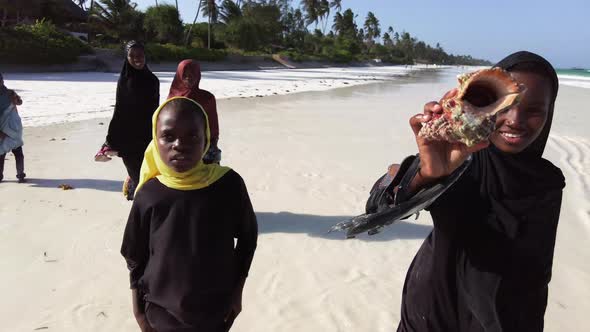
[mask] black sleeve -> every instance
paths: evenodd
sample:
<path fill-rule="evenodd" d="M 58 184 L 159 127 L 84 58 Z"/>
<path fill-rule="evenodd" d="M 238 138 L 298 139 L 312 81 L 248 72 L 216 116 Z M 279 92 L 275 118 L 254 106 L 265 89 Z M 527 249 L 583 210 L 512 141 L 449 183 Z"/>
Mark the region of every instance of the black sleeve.
<path fill-rule="evenodd" d="M 129 215 L 122 242 L 121 253 L 127 262 L 127 266 L 130 272 L 130 286 L 132 289 L 137 288 L 138 282 L 143 274 L 149 258 L 149 242 L 150 232 L 149 221 L 142 216 L 149 215 L 141 212 L 139 201 L 137 196 L 133 204 Z"/>
<path fill-rule="evenodd" d="M 237 238 L 236 253 L 239 271 L 238 273 L 242 278 L 246 278 L 248 274 L 254 254 L 257 244 L 258 229 L 256 217 L 244 182 L 240 177 L 240 191 L 238 216 L 238 226 L 236 230 L 235 238 Z"/>
<path fill-rule="evenodd" d="M 543 208 L 530 214 L 519 228 L 518 237 L 514 242 L 515 252 L 509 272 L 502 284 L 498 302 L 504 311 L 504 321 L 505 331 L 543 331 L 548 292 L 548 285 L 551 279 L 555 242 L 562 197 L 562 191 L 554 191 L 547 193 L 539 203 Z"/>
<path fill-rule="evenodd" d="M 116 101 L 113 116 L 109 124 L 108 132 L 106 140 L 108 144 L 112 149 L 117 150 L 121 148 L 122 143 L 122 139 L 124 128 L 124 116 L 123 112 L 124 106 L 122 103 L 123 98 L 121 88 L 119 83 L 116 90 Z"/>

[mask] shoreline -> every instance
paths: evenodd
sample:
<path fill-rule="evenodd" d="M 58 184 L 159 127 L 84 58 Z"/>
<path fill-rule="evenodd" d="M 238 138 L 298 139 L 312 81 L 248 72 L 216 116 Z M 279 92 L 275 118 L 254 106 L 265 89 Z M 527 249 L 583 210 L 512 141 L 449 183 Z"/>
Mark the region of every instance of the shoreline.
<path fill-rule="evenodd" d="M 288 59 L 275 60 L 272 55 L 262 56 L 249 56 L 230 54 L 225 59 L 217 61 L 199 61 L 203 72 L 214 71 L 246 71 L 281 69 L 306 69 L 372 67 L 407 66 L 446 67 L 443 65 L 430 64 L 398 65 L 371 61 L 342 63 L 323 61 L 309 61 L 295 62 Z M 0 64 L 0 72 L 7 73 L 67 73 L 86 72 L 109 73 L 119 73 L 124 56 L 108 48 L 107 50 L 96 50 L 96 54 L 80 56 L 77 62 L 65 64 L 41 65 Z M 173 61 L 151 62 L 147 56 L 147 63 L 152 71 L 175 71 L 180 61 Z"/>
<path fill-rule="evenodd" d="M 416 66 L 409 68 L 402 66 L 386 66 L 382 67 L 359 67 L 304 69 L 282 69 L 247 71 L 215 71 L 203 72 L 201 87 L 213 93 L 217 100 L 232 98 L 246 99 L 315 91 L 325 91 L 337 88 L 348 87 L 382 82 L 397 81 L 452 69 L 445 67 L 436 67 Z M 33 73 L 5 74 L 5 80 L 8 87 L 14 90 L 22 97 L 24 104 L 18 108 L 25 127 L 105 117 L 111 116 L 115 101 L 115 96 L 118 74 L 91 72 L 78 72 L 76 73 Z M 175 73 L 171 72 L 154 71 L 160 82 L 160 102 L 165 99 Z"/>

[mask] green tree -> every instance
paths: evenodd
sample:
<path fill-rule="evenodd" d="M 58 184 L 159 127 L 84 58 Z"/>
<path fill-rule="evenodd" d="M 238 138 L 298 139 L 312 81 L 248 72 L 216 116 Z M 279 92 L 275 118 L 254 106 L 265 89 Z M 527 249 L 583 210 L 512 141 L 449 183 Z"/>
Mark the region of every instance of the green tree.
<path fill-rule="evenodd" d="M 351 9 L 348 9 L 342 13 L 336 13 L 334 19 L 334 23 L 332 27 L 338 36 L 343 37 L 356 38 L 358 33 L 358 29 L 355 20 L 356 16 Z"/>
<path fill-rule="evenodd" d="M 285 15 L 282 20 L 283 30 L 283 37 L 284 45 L 289 48 L 293 48 L 302 49 L 304 45 L 304 40 L 306 32 L 305 20 L 303 14 L 300 9 L 291 10 Z"/>
<path fill-rule="evenodd" d="M 330 13 L 330 4 L 328 0 L 319 0 L 317 14 L 318 12 L 319 19 L 321 23 L 322 29 L 322 34 L 325 34 L 325 30 L 327 26 L 328 20 Z"/>
<path fill-rule="evenodd" d="M 242 10 L 239 5 L 235 2 L 231 0 L 223 0 L 219 9 L 219 21 L 227 25 L 234 20 L 240 19 L 242 16 Z"/>
<path fill-rule="evenodd" d="M 225 28 L 224 36 L 225 42 L 232 46 L 251 51 L 264 49 L 276 44 L 280 44 L 284 33 L 284 29 L 281 18 L 282 14 L 278 2 L 261 2 L 247 1 L 242 6 L 242 16 L 229 21 Z"/>
<path fill-rule="evenodd" d="M 393 46 L 393 42 L 389 33 L 387 32 L 386 31 L 383 35 L 382 40 L 383 38 L 383 45 L 388 48 L 392 48 Z"/>
<path fill-rule="evenodd" d="M 206 4 L 203 8 L 203 16 L 207 17 L 208 19 L 208 44 L 207 46 L 210 50 L 211 46 L 211 31 L 212 23 L 217 23 L 218 19 L 218 7 L 215 1 L 216 0 L 203 0 Z"/>
<path fill-rule="evenodd" d="M 302 0 L 301 3 L 302 8 L 305 13 L 306 25 L 308 27 L 311 23 L 315 23 L 317 28 L 317 25 L 320 18 L 320 0 Z"/>
<path fill-rule="evenodd" d="M 197 9 L 196 14 L 193 21 L 191 25 L 190 25 L 185 37 L 185 45 L 189 45 L 191 38 L 191 36 L 192 32 L 197 20 L 200 13 L 201 7 L 202 9 L 205 5 L 206 7 L 207 0 L 197 0 Z"/>
<path fill-rule="evenodd" d="M 379 21 L 373 12 L 368 12 L 364 25 L 365 31 L 365 36 L 367 43 L 369 52 L 370 51 L 375 42 L 375 39 L 379 38 L 381 34 L 380 25 Z"/>
<path fill-rule="evenodd" d="M 94 3 L 91 14 L 91 21 L 93 28 L 99 32 L 103 32 L 113 37 L 118 40 L 125 40 L 135 38 L 142 38 L 144 34 L 143 27 L 143 13 L 136 10 L 136 4 L 128 0 L 100 0 Z"/>
<path fill-rule="evenodd" d="M 156 6 L 148 7 L 145 14 L 144 25 L 146 32 L 147 38 L 161 43 L 171 43 L 178 44 L 182 38 L 183 28 L 179 13 L 175 6 L 167 4 Z"/>
<path fill-rule="evenodd" d="M 332 0 L 330 3 L 330 8 L 331 8 L 335 9 L 338 13 L 340 12 L 342 8 L 341 4 L 341 0 Z"/>

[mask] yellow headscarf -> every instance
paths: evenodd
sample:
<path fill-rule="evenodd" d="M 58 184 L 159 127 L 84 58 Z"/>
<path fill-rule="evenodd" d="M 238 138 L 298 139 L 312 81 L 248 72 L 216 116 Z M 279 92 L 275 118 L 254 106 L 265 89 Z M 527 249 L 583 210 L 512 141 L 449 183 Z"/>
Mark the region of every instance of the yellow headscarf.
<path fill-rule="evenodd" d="M 152 139 L 145 152 L 143 161 L 140 172 L 140 179 L 136 189 L 136 192 L 149 180 L 155 177 L 163 184 L 170 188 L 181 190 L 192 190 L 204 188 L 212 184 L 218 180 L 231 169 L 217 164 L 205 164 L 202 160 L 193 168 L 185 172 L 180 173 L 176 172 L 166 165 L 160 156 L 156 142 L 157 138 L 156 131 L 157 120 L 160 112 L 170 101 L 178 99 L 186 99 L 196 104 L 206 119 L 206 144 L 204 154 L 208 151 L 210 144 L 210 131 L 207 114 L 199 104 L 193 100 L 185 97 L 175 97 L 167 100 L 154 112 L 152 119 Z"/>

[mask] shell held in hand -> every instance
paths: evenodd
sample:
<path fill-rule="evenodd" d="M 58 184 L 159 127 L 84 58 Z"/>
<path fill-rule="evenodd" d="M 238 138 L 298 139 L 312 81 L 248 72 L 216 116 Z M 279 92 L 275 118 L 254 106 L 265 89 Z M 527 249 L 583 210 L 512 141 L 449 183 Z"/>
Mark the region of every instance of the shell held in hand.
<path fill-rule="evenodd" d="M 499 112 L 506 110 L 518 104 L 521 92 L 524 91 L 524 87 L 516 82 L 510 73 L 500 68 L 491 68 L 464 74 L 458 76 L 459 85 L 457 94 L 452 97 L 443 98 L 440 103 L 443 109 L 442 114 L 434 114 L 432 119 L 423 124 L 418 136 L 431 140 L 441 140 L 456 143 L 460 142 L 468 146 L 472 146 L 487 140 L 495 128 L 495 115 Z"/>

